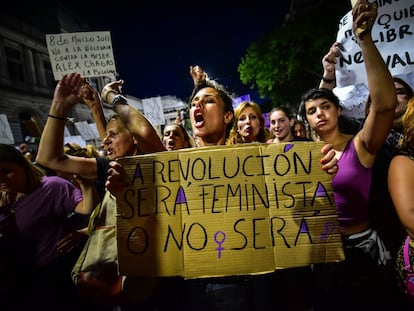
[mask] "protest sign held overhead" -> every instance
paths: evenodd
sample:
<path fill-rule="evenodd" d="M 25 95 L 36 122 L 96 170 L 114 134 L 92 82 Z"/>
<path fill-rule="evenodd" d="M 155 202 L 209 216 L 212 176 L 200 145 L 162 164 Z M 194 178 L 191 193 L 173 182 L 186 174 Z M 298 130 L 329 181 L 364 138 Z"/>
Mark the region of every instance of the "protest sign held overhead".
<path fill-rule="evenodd" d="M 110 33 L 111 32 L 106 31 L 102 32 L 81 32 L 71 33 L 47 34 L 46 39 L 50 60 L 55 80 L 60 80 L 63 75 L 74 72 L 80 73 L 82 77 L 87 77 L 108 76 L 115 80 L 116 70 Z"/>
<path fill-rule="evenodd" d="M 372 31 L 372 37 L 386 64 L 391 74 L 401 78 L 414 87 L 414 52 L 413 48 L 414 42 L 414 4 L 412 0 L 385 0 L 376 2 L 378 6 L 378 15 L 375 21 Z M 360 48 L 352 31 L 352 13 L 350 10 L 339 22 L 339 28 L 336 41 L 342 43 L 343 49 L 336 65 L 336 80 L 337 86 L 334 90 L 335 94 L 340 98 L 344 108 L 344 114 L 349 117 L 360 119 L 364 118 L 365 114 L 365 103 L 368 95 L 367 80 L 364 64 Z"/>

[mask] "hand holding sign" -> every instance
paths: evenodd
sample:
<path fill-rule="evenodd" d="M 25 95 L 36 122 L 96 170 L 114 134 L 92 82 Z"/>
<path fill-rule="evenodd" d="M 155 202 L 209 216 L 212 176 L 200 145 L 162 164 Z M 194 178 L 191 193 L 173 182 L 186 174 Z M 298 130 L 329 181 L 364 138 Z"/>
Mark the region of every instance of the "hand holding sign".
<path fill-rule="evenodd" d="M 359 39 L 365 36 L 372 28 L 374 22 L 377 16 L 377 7 L 376 3 L 370 3 L 364 0 L 357 0 L 351 0 L 351 4 L 353 9 L 353 30 L 355 34 Z"/>

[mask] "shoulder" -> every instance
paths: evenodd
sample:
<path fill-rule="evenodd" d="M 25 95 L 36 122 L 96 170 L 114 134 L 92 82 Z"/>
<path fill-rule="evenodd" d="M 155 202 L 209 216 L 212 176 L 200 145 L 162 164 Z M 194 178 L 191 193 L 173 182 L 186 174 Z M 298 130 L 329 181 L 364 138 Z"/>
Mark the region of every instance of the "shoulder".
<path fill-rule="evenodd" d="M 33 197 L 35 201 L 40 200 L 43 202 L 47 202 L 51 204 L 54 202 L 56 203 L 56 200 L 63 201 L 68 204 L 74 200 L 82 199 L 82 193 L 80 189 L 67 180 L 58 176 L 44 176 L 41 181 L 40 185 L 33 193 Z"/>
<path fill-rule="evenodd" d="M 44 176 L 42 179 L 42 188 L 47 189 L 50 191 L 54 189 L 57 191 L 59 188 L 61 191 L 65 191 L 69 190 L 72 191 L 79 188 L 76 188 L 71 182 L 64 178 L 57 176 Z"/>
<path fill-rule="evenodd" d="M 391 159 L 390 168 L 392 164 L 392 166 L 396 168 L 402 167 L 400 168 L 405 168 L 409 169 L 414 167 L 414 159 L 410 157 L 407 155 L 397 154 Z"/>
<path fill-rule="evenodd" d="M 389 191 L 392 199 L 393 199 L 394 205 L 397 210 L 405 208 L 406 204 L 408 204 L 411 206 L 414 199 L 414 194 L 412 190 L 414 186 L 414 161 L 407 156 L 403 155 L 398 155 L 392 158 L 388 171 L 388 175 L 387 182 Z"/>
<path fill-rule="evenodd" d="M 388 170 L 388 176 L 390 181 L 394 180 L 403 179 L 407 181 L 408 180 L 414 179 L 414 160 L 406 155 L 395 155 L 391 160 Z"/>
<path fill-rule="evenodd" d="M 376 153 L 373 153 L 369 151 L 361 138 L 361 132 L 359 132 L 349 140 L 346 147 L 346 149 L 350 151 L 348 152 L 352 152 L 356 153 L 359 160 L 362 165 L 367 168 L 372 168 L 375 162 L 376 157 Z M 349 142 L 351 141 L 354 143 L 350 144 Z"/>
<path fill-rule="evenodd" d="M 70 184 L 70 182 L 62 177 L 56 176 L 52 175 L 54 176 L 44 176 L 42 179 L 42 183 L 45 185 L 59 185 Z"/>

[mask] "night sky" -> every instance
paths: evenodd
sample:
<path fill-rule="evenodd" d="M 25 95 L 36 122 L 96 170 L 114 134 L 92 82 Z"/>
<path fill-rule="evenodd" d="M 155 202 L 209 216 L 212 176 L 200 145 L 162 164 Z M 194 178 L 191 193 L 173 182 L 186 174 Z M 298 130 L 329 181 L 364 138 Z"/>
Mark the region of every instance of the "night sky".
<path fill-rule="evenodd" d="M 250 94 L 253 100 L 260 102 L 264 100 L 241 83 L 237 68 L 250 43 L 258 39 L 260 35 L 273 29 L 273 27 L 282 25 L 285 16 L 288 11 L 289 1 L 276 1 L 258 0 L 244 4 L 240 1 L 223 1 L 214 0 L 173 5 L 154 1 L 150 4 L 140 3 L 122 5 L 114 1 L 112 6 L 101 4 L 98 9 L 79 11 L 94 31 L 110 31 L 113 45 L 115 61 L 120 79 L 125 80 L 123 92 L 139 98 L 169 95 L 173 95 L 184 100 L 190 95 L 193 83 L 189 72 L 189 65 L 199 65 L 208 73 L 210 77 L 227 86 L 228 90 L 238 95 Z M 70 6 L 74 7 L 73 0 Z M 88 7 L 92 4 L 88 1 Z"/>
<path fill-rule="evenodd" d="M 200 65 L 212 78 L 225 85 L 229 91 L 239 96 L 250 93 L 252 100 L 261 103 L 265 99 L 260 99 L 256 93 L 241 83 L 237 68 L 250 43 L 256 41 L 263 34 L 281 26 L 288 11 L 290 0 L 277 1 L 271 0 L 235 1 L 218 0 L 200 1 L 177 1 L 157 0 L 147 1 L 59 0 L 77 15 L 80 15 L 92 31 L 110 31 L 111 35 L 116 67 L 120 78 L 125 81 L 123 91 L 140 99 L 158 96 L 172 95 L 187 101 L 193 85 L 189 70 L 190 65 Z M 16 0 L 5 3 L 10 14 L 22 14 L 32 16 L 35 11 L 47 18 L 48 7 L 50 3 L 42 3 L 30 0 Z"/>

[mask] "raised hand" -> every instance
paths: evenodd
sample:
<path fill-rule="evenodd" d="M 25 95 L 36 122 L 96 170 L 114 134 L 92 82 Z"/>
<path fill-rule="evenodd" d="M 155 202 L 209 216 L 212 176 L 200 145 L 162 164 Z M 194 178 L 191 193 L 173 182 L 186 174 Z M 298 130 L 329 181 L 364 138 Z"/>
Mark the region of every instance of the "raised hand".
<path fill-rule="evenodd" d="M 196 85 L 202 81 L 206 81 L 208 78 L 208 77 L 207 73 L 204 72 L 200 66 L 190 66 L 190 74 L 193 80 L 195 86 Z"/>
<path fill-rule="evenodd" d="M 97 105 L 100 106 L 101 104 L 99 93 L 88 83 L 86 82 L 82 85 L 81 90 L 81 96 L 83 101 L 90 109 L 94 109 Z"/>
<path fill-rule="evenodd" d="M 370 3 L 365 0 L 359 0 L 353 8 L 352 12 L 353 18 L 353 22 L 352 29 L 358 40 L 362 39 L 364 37 L 368 34 L 370 34 L 378 13 L 378 8 L 376 3 Z"/>
<path fill-rule="evenodd" d="M 58 104 L 65 106 L 66 109 L 71 107 L 80 102 L 81 96 L 80 88 L 84 83 L 84 81 L 78 73 L 71 73 L 63 76 L 57 85 L 55 89 L 53 101 Z"/>
<path fill-rule="evenodd" d="M 123 80 L 118 80 L 109 83 L 106 85 L 104 87 L 101 92 L 101 96 L 102 100 L 106 103 L 111 104 L 114 96 L 121 93 L 122 86 L 124 82 Z"/>
<path fill-rule="evenodd" d="M 335 42 L 331 47 L 328 53 L 323 57 L 322 62 L 323 67 L 324 71 L 324 77 L 331 79 L 335 79 L 335 66 L 337 62 L 337 56 L 338 58 L 341 54 L 341 50 L 343 50 L 342 44 L 339 42 Z"/>

